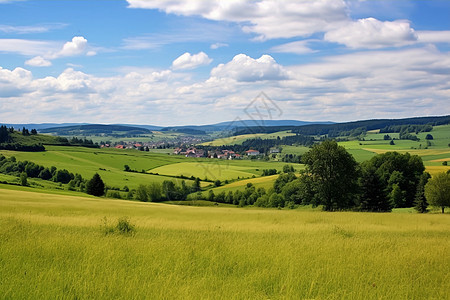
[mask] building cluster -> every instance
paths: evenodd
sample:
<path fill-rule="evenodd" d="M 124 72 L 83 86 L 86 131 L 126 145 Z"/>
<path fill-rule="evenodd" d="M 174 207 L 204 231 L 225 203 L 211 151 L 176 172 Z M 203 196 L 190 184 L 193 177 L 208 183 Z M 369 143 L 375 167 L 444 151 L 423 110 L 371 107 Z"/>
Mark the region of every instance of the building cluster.
<path fill-rule="evenodd" d="M 202 149 L 198 149 L 194 147 L 189 147 L 187 148 L 183 147 L 179 147 L 174 149 L 173 154 L 178 155 L 183 155 L 187 157 L 202 157 L 213 158 L 233 160 L 234 159 L 241 159 L 242 155 L 231 150 L 220 150 L 206 151 Z M 253 156 L 260 155 L 260 152 L 257 150 L 250 150 L 246 151 L 246 156 Z"/>

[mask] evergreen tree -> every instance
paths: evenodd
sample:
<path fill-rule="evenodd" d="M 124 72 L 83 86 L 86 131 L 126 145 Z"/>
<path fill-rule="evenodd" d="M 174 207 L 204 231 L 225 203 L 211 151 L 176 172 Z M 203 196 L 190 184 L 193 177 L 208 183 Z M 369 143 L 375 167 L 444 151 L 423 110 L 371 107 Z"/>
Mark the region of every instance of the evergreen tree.
<path fill-rule="evenodd" d="M 88 181 L 86 186 L 86 190 L 87 194 L 93 195 L 99 197 L 99 196 L 103 196 L 105 193 L 105 185 L 100 176 L 98 173 L 95 173 L 91 180 Z"/>
<path fill-rule="evenodd" d="M 386 194 L 383 183 L 376 172 L 376 169 L 366 164 L 363 168 L 361 176 L 359 180 L 360 187 L 361 191 L 359 198 L 359 202 L 360 210 L 364 211 L 381 212 L 387 212 L 392 210 L 392 204 Z"/>
<path fill-rule="evenodd" d="M 420 213 L 424 213 L 428 211 L 427 206 L 428 208 L 428 203 L 425 196 L 425 186 L 428 181 L 431 177 L 429 173 L 425 172 L 424 172 L 421 177 L 418 185 L 417 188 L 415 199 L 415 210 L 419 212 Z"/>

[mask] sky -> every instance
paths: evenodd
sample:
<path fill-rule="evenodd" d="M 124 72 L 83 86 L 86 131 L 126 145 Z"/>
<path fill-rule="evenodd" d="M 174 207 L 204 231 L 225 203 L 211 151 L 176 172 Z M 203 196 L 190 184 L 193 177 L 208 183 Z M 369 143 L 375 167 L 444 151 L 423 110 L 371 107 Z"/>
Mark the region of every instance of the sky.
<path fill-rule="evenodd" d="M 0 123 L 56 123 L 149 124 L 162 126 L 207 124 L 251 118 L 256 110 L 258 118 L 312 121 L 330 121 L 341 122 L 368 119 L 450 115 L 450 1 L 302 0 L 233 0 L 183 1 L 179 0 L 67 1 L 0 0 Z"/>

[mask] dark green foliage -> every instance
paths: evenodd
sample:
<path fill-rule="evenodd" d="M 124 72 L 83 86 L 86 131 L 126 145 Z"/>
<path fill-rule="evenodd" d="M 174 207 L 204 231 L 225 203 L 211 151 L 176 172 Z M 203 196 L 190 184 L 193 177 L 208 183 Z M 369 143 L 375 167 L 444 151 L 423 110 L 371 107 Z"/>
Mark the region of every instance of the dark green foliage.
<path fill-rule="evenodd" d="M 269 176 L 277 174 L 277 170 L 275 169 L 263 169 L 262 176 Z"/>
<path fill-rule="evenodd" d="M 275 181 L 273 187 L 276 193 L 281 193 L 284 186 L 288 183 L 296 179 L 297 178 L 294 173 L 290 172 L 292 173 L 281 173 Z"/>
<path fill-rule="evenodd" d="M 214 185 L 215 187 L 219 187 L 221 184 L 221 182 L 218 178 L 215 182 L 214 180 Z"/>
<path fill-rule="evenodd" d="M 211 190 L 209 190 L 207 198 L 207 200 L 212 202 L 215 201 L 215 195 L 213 191 Z"/>
<path fill-rule="evenodd" d="M 284 165 L 283 168 L 283 173 L 286 173 L 295 172 L 295 170 L 293 166 L 291 165 Z"/>
<path fill-rule="evenodd" d="M 371 166 L 367 166 L 363 164 L 361 175 L 359 179 L 360 192 L 359 199 L 359 208 L 361 211 L 382 212 L 387 212 L 392 210 L 392 204 L 389 198 L 386 194 L 385 188 L 375 168 Z"/>
<path fill-rule="evenodd" d="M 282 194 L 285 200 L 291 202 L 295 204 L 301 204 L 303 205 L 314 204 L 314 194 L 312 177 L 306 174 L 302 174 L 299 178 L 288 183 L 282 188 Z"/>
<path fill-rule="evenodd" d="M 428 203 L 425 196 L 425 186 L 428 181 L 431 177 L 429 173 L 425 172 L 421 175 L 419 182 L 417 186 L 417 189 L 415 197 L 415 203 L 414 201 L 415 206 L 414 209 L 420 213 L 424 213 L 428 211 L 427 206 L 428 208 Z"/>
<path fill-rule="evenodd" d="M 20 181 L 22 186 L 27 186 L 28 184 L 27 179 L 28 177 L 26 173 L 24 172 L 22 172 L 20 176 Z"/>
<path fill-rule="evenodd" d="M 401 154 L 397 152 L 388 152 L 386 153 L 377 155 L 364 164 L 366 168 L 375 168 L 377 173 L 381 180 L 387 193 L 391 195 L 393 188 L 395 184 L 399 187 L 400 191 L 404 193 L 404 205 L 401 207 L 413 207 L 415 195 L 420 178 L 425 169 L 421 158 L 416 155 L 410 155 L 409 153 Z M 397 200 L 396 207 L 402 203 L 400 193 L 396 191 L 395 196 Z"/>
<path fill-rule="evenodd" d="M 52 180 L 56 182 L 60 182 L 66 184 L 70 182 L 74 177 L 74 175 L 67 170 L 65 169 L 61 169 L 63 170 L 57 170 L 53 176 Z"/>
<path fill-rule="evenodd" d="M 391 140 L 389 144 L 391 145 L 395 145 L 395 144 L 394 140 Z"/>
<path fill-rule="evenodd" d="M 10 133 L 8 128 L 5 126 L 0 126 L 0 143 L 7 143 L 11 141 Z"/>
<path fill-rule="evenodd" d="M 98 173 L 95 173 L 91 180 L 88 181 L 86 185 L 86 193 L 92 195 L 99 197 L 104 195 L 105 193 L 105 185 L 100 176 Z"/>
<path fill-rule="evenodd" d="M 303 156 L 304 161 L 307 166 L 306 171 L 312 178 L 313 188 L 316 193 L 316 196 L 319 202 L 324 205 L 324 210 L 330 211 L 350 208 L 354 206 L 357 192 L 357 180 L 358 176 L 357 167 L 358 165 L 353 157 L 343 147 L 338 145 L 336 141 L 327 140 L 322 143 L 315 146 Z"/>
<path fill-rule="evenodd" d="M 432 135 L 431 134 L 427 134 L 425 138 L 427 140 L 433 140 L 434 139 Z"/>

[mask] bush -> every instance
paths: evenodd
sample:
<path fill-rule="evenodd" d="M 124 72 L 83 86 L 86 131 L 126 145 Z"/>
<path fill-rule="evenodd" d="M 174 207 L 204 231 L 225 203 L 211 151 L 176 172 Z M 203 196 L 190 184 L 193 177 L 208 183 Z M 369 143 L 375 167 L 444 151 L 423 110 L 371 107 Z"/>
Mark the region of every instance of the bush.
<path fill-rule="evenodd" d="M 136 232 L 136 230 L 135 225 L 132 224 L 128 218 L 129 217 L 122 217 L 118 219 L 116 225 L 113 225 L 109 224 L 108 220 L 105 216 L 102 220 L 102 230 L 104 234 L 105 235 L 114 234 L 128 236 L 133 236 Z"/>

